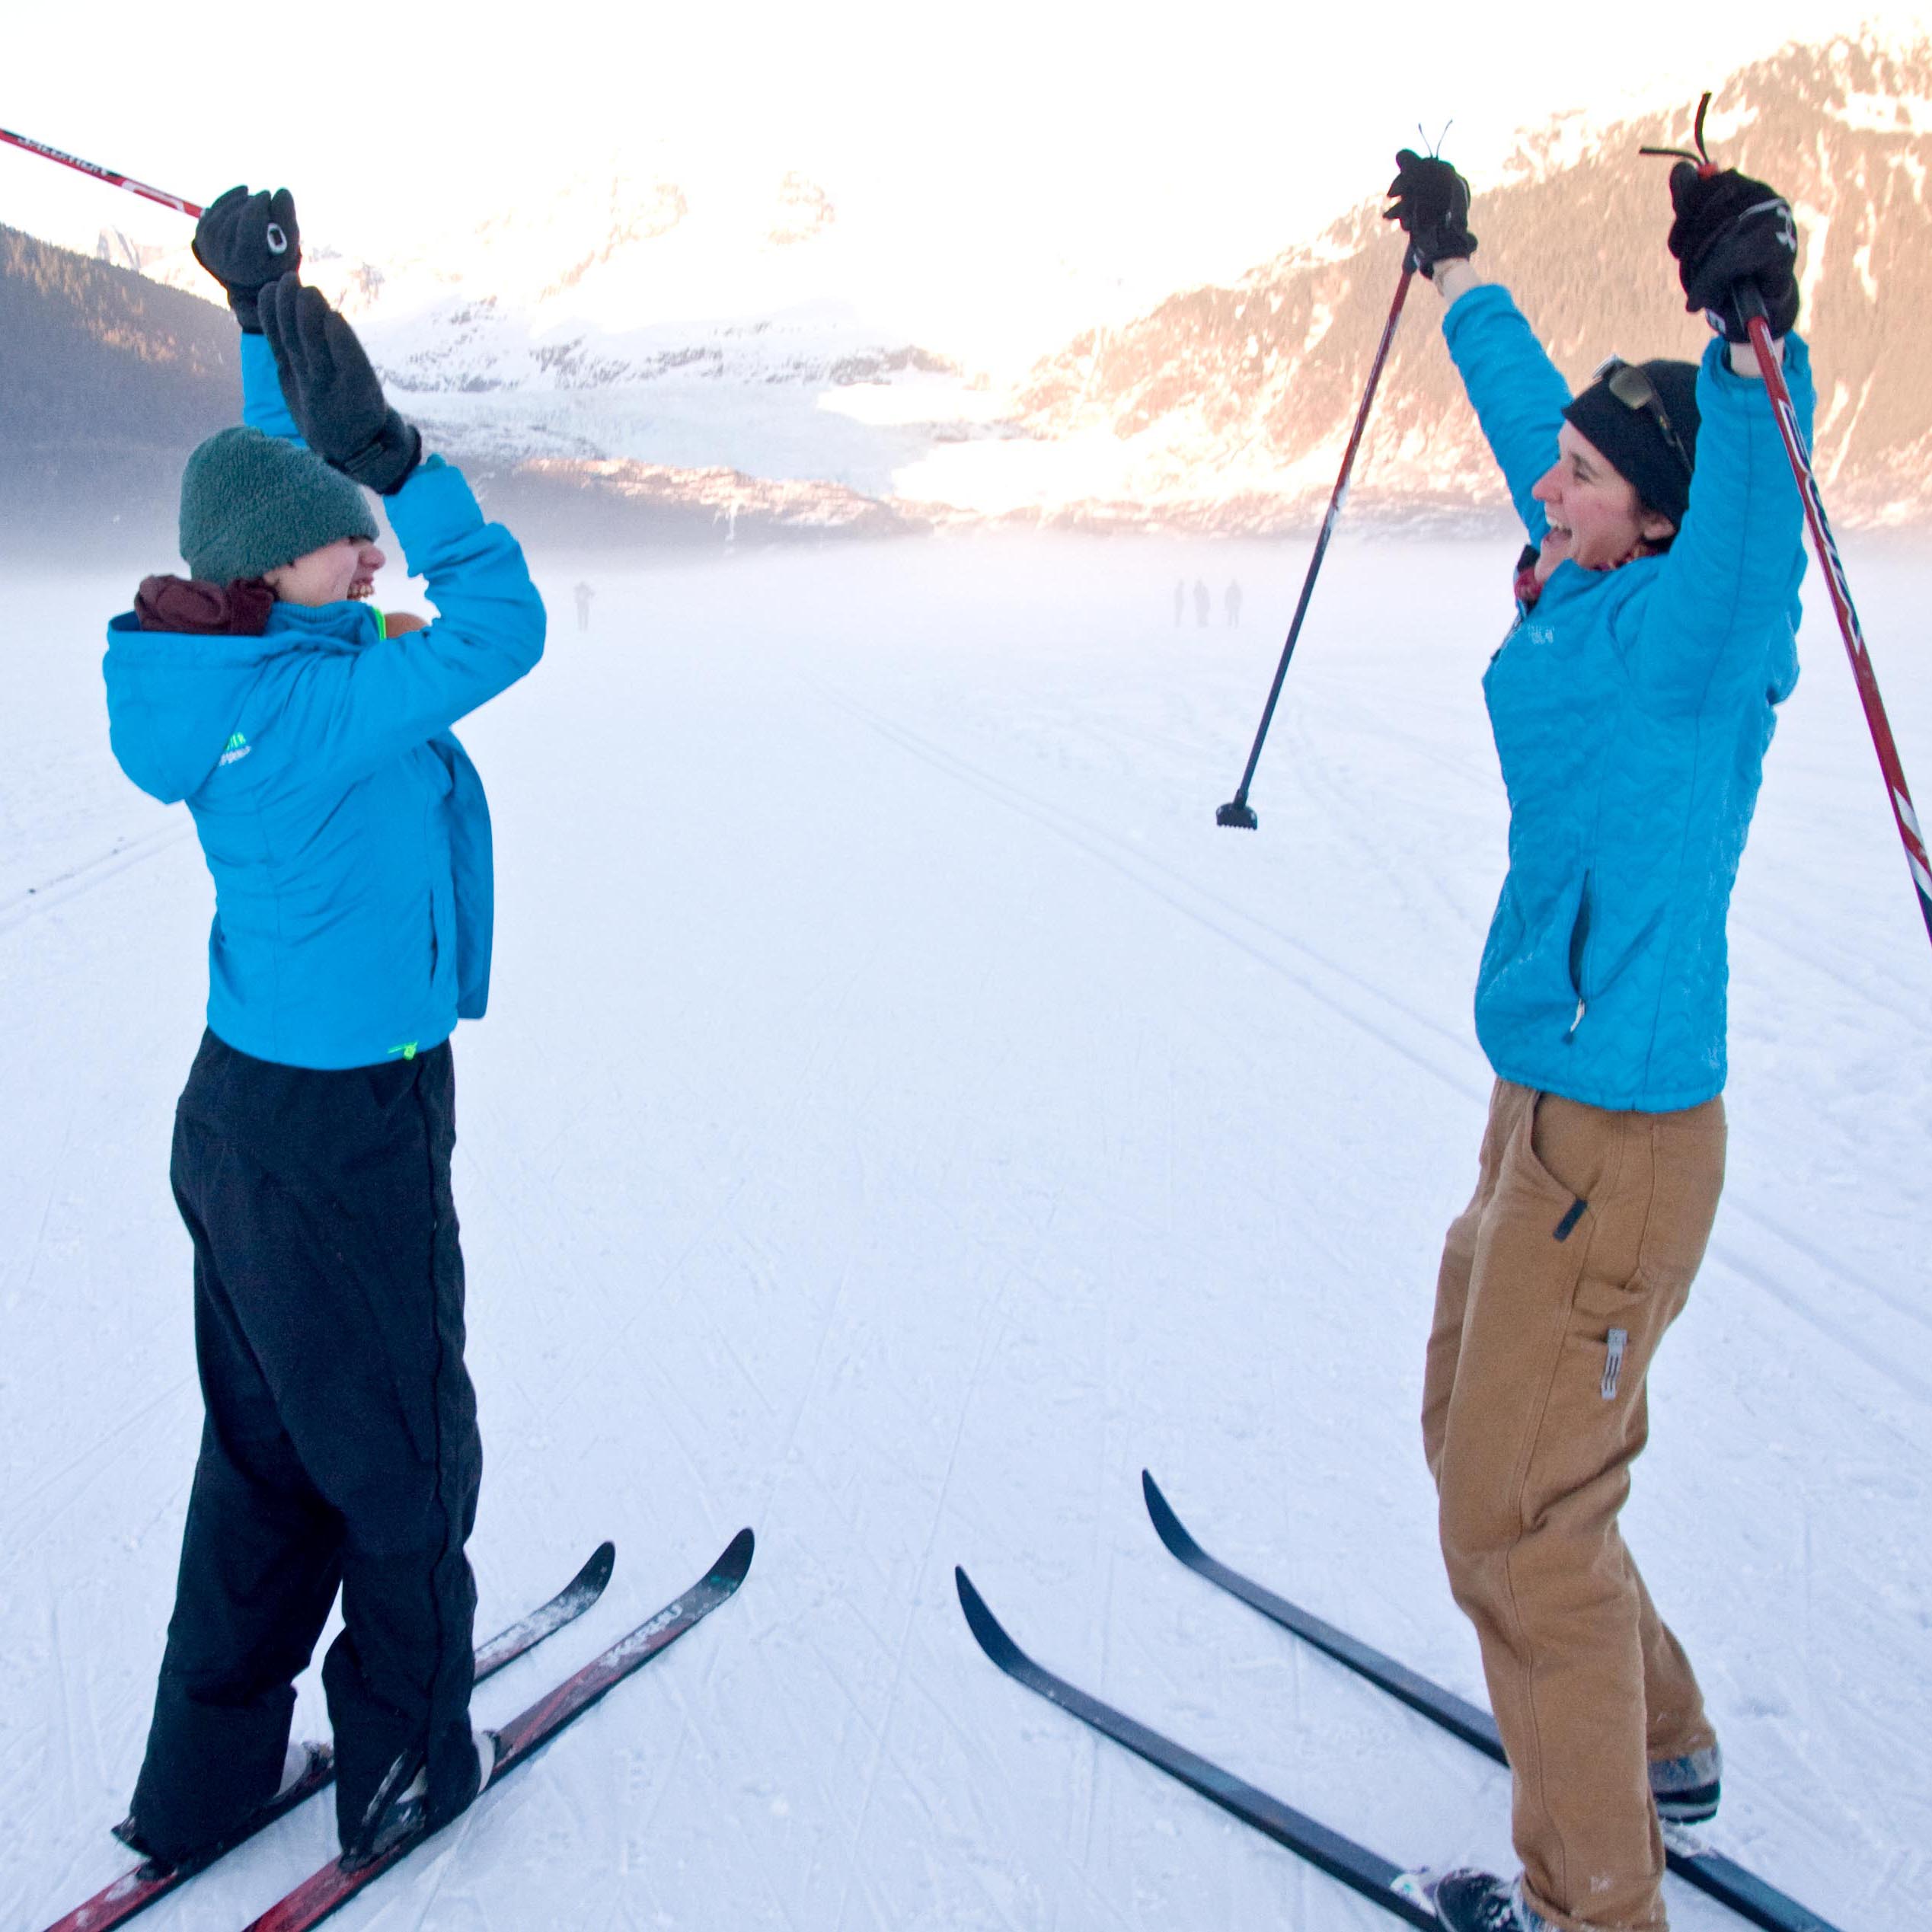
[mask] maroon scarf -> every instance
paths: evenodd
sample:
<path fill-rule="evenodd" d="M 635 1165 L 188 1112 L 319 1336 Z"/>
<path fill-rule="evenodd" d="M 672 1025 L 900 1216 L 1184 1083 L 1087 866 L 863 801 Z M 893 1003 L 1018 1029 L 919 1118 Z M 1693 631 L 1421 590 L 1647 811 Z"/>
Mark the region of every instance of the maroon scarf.
<path fill-rule="evenodd" d="M 1543 587 L 1536 574 L 1540 553 L 1536 546 L 1528 546 L 1518 560 L 1514 580 L 1514 592 L 1519 605 L 1525 612 L 1533 607 L 1539 598 Z"/>
<path fill-rule="evenodd" d="M 1525 613 L 1535 605 L 1544 587 L 1537 574 L 1541 552 L 1536 546 L 1528 546 L 1522 554 L 1516 567 L 1513 584 L 1515 596 Z M 1640 557 L 1659 554 L 1659 548 L 1641 541 L 1629 555 L 1614 564 L 1600 567 L 1604 574 Z"/>
<path fill-rule="evenodd" d="M 237 580 L 225 585 L 172 576 L 151 576 L 142 580 L 133 608 L 144 630 L 197 635 L 261 636 L 276 602 L 275 594 L 263 580 Z"/>

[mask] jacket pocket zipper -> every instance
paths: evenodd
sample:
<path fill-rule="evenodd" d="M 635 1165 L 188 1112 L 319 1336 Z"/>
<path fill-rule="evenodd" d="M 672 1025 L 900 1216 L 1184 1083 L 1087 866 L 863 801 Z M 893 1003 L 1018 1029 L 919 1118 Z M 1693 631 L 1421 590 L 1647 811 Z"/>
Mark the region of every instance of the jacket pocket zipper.
<path fill-rule="evenodd" d="M 1566 1045 L 1574 1038 L 1586 1016 L 1588 1006 L 1586 970 L 1592 920 L 1593 872 L 1586 869 L 1570 938 L 1568 957 L 1570 976 L 1578 999 L 1576 1011 L 1563 1040 Z"/>

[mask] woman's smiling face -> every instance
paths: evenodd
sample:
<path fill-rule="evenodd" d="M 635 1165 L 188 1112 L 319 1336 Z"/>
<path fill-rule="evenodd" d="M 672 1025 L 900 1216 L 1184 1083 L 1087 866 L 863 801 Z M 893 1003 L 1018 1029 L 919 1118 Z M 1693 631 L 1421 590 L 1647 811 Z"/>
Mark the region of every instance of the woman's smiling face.
<path fill-rule="evenodd" d="M 1642 553 L 1645 544 L 1672 536 L 1675 528 L 1669 519 L 1642 508 L 1634 488 L 1574 426 L 1566 420 L 1560 428 L 1558 459 L 1534 485 L 1531 494 L 1545 506 L 1549 526 L 1536 568 L 1538 581 L 1546 581 L 1559 564 L 1567 560 L 1589 570 L 1610 570 Z"/>
<path fill-rule="evenodd" d="M 351 538 L 327 544 L 265 573 L 264 580 L 280 601 L 311 606 L 371 596 L 375 574 L 386 560 L 384 553 L 373 543 Z"/>

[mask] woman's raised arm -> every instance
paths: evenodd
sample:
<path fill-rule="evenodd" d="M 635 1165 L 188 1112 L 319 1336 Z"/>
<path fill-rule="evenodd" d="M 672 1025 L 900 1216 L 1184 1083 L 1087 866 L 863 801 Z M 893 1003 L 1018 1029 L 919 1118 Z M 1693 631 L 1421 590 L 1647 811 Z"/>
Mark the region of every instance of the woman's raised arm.
<path fill-rule="evenodd" d="M 240 349 L 244 423 L 299 445 L 303 439 L 281 390 L 274 362 L 263 335 L 260 305 L 263 292 L 286 274 L 299 271 L 301 260 L 300 235 L 293 197 L 286 188 L 270 193 L 239 185 L 225 192 L 207 208 L 196 226 L 192 251 L 204 268 L 221 284 L 241 331 Z"/>

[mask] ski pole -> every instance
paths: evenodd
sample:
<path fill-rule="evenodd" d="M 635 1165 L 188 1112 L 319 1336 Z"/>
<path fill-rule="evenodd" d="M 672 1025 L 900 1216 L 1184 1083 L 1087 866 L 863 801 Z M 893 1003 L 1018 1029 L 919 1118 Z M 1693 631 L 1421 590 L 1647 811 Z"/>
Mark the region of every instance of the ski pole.
<path fill-rule="evenodd" d="M 200 206 L 99 165 L 0 127 L 0 140 L 198 219 L 204 211 Z"/>
<path fill-rule="evenodd" d="M 1826 516 L 1812 464 L 1783 373 L 1761 295 L 1754 283 L 1738 284 L 1736 292 L 1773 408 L 1852 669 L 1929 937 L 1932 937 L 1932 869 L 1838 550 Z"/>
<path fill-rule="evenodd" d="M 1782 370 L 1761 294 L 1755 283 L 1741 282 L 1733 289 L 1767 391 L 1844 641 L 1929 938 L 1932 938 L 1932 868 L 1844 570 L 1822 503 L 1812 462 Z M 1697 152 L 1646 145 L 1640 154 L 1688 160 L 1707 177 L 1719 171 L 1706 146 L 1704 129 L 1713 96 L 1707 91 L 1699 103 L 1693 128 Z"/>
<path fill-rule="evenodd" d="M 1405 251 L 1401 274 L 1292 622 L 1241 781 L 1233 800 L 1217 808 L 1216 822 L 1218 825 L 1253 829 L 1258 826 L 1258 818 L 1247 801 L 1258 763 L 1329 542 L 1349 491 L 1352 470 L 1365 432 L 1371 408 L 1416 269 L 1413 251 Z"/>

